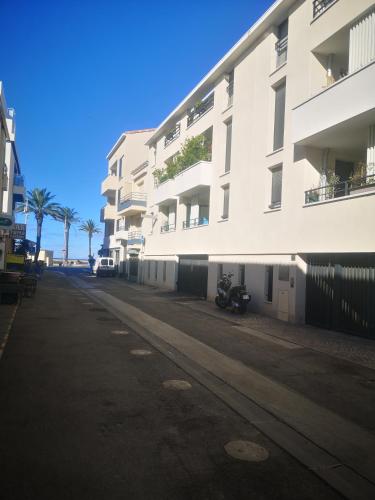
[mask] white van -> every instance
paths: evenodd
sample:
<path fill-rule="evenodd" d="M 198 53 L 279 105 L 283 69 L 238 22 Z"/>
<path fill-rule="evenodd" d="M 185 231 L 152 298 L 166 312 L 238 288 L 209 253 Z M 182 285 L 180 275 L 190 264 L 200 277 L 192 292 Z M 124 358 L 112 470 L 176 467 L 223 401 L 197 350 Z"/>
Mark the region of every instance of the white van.
<path fill-rule="evenodd" d="M 94 274 L 98 277 L 105 276 L 112 276 L 112 277 L 116 276 L 116 267 L 113 259 L 108 257 L 101 257 L 96 260 L 93 270 Z"/>

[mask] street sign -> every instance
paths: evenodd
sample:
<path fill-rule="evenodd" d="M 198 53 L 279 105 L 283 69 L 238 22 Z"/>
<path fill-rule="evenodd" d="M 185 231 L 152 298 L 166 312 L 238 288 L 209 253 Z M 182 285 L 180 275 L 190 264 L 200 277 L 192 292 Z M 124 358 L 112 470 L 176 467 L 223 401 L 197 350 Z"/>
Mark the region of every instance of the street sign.
<path fill-rule="evenodd" d="M 12 218 L 8 217 L 0 216 L 0 227 L 10 228 L 8 227 L 12 226 L 13 222 Z"/>
<path fill-rule="evenodd" d="M 11 232 L 14 239 L 25 239 L 26 237 L 26 224 L 19 223 L 15 223 L 13 227 Z"/>

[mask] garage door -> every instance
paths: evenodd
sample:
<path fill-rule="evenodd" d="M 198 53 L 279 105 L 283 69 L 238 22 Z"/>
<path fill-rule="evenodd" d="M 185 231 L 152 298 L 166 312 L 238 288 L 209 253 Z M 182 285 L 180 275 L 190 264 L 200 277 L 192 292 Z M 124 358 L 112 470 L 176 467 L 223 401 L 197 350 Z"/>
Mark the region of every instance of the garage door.
<path fill-rule="evenodd" d="M 308 257 L 308 266 L 306 286 L 306 322 L 315 326 L 342 331 L 375 338 L 375 254 L 331 254 L 329 255 L 312 255 Z"/>
<path fill-rule="evenodd" d="M 208 263 L 208 255 L 187 255 L 185 256 L 180 256 L 179 258 L 177 287 L 178 291 L 192 294 L 199 297 L 206 298 L 207 296 Z"/>

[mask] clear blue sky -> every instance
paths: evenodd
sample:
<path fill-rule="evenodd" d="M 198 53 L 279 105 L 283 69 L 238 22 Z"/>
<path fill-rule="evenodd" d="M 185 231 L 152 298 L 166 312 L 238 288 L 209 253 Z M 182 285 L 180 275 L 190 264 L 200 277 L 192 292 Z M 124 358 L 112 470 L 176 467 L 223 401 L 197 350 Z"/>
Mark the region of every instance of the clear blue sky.
<path fill-rule="evenodd" d="M 56 195 L 56 202 L 76 209 L 83 219 L 92 218 L 99 223 L 99 212 L 105 201 L 100 195 L 100 184 L 106 173 L 106 155 L 117 138 L 125 130 L 154 127 L 163 119 L 273 2 L 269 0 L 192 0 L 188 1 L 66 0 L 59 1 L 43 0 L 0 0 L 3 45 L 0 66 L 0 78 L 4 83 L 8 106 L 16 108 L 17 130 L 17 143 L 21 166 L 28 188 L 45 187 Z M 43 228 L 42 247 L 52 249 L 60 257 L 63 244 L 62 225 L 48 220 Z M 87 257 L 87 237 L 73 227 L 71 234 L 70 257 Z M 30 217 L 28 237 L 35 240 L 35 221 Z M 94 240 L 94 251 L 99 250 L 102 235 Z"/>

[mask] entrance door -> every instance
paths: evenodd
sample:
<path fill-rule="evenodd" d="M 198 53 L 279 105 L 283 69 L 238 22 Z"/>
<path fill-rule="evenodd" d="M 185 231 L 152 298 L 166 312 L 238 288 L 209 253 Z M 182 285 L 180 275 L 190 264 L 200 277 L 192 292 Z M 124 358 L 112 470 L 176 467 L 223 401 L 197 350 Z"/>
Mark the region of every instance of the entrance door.
<path fill-rule="evenodd" d="M 315 326 L 342 331 L 375 338 L 375 254 L 332 254 L 330 255 L 321 255 L 309 256 L 306 283 L 306 322 Z"/>
<path fill-rule="evenodd" d="M 131 281 L 136 282 L 138 277 L 138 265 L 139 261 L 138 259 L 138 255 L 131 255 L 129 259 L 129 281 Z"/>
<path fill-rule="evenodd" d="M 207 294 L 208 266 L 208 255 L 188 255 L 186 256 L 180 256 L 178 268 L 178 285 L 177 287 L 178 291 L 192 294 L 199 297 L 206 298 Z"/>

